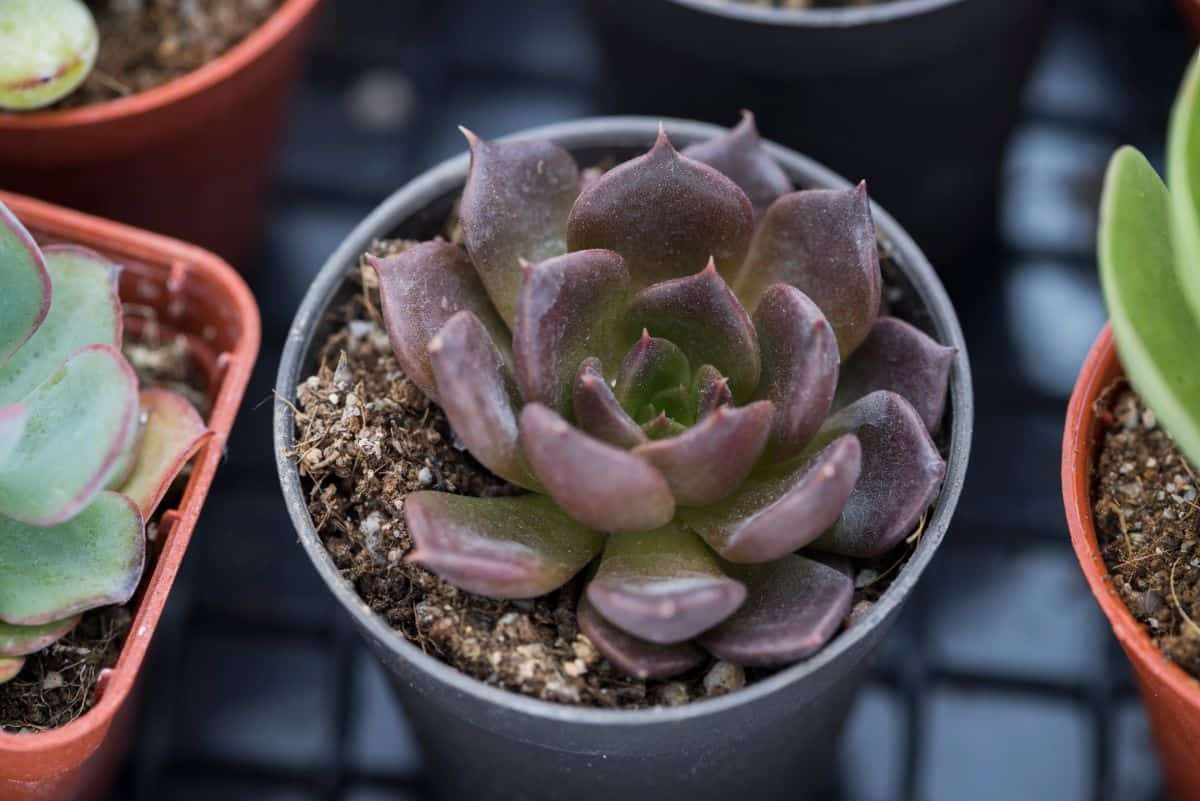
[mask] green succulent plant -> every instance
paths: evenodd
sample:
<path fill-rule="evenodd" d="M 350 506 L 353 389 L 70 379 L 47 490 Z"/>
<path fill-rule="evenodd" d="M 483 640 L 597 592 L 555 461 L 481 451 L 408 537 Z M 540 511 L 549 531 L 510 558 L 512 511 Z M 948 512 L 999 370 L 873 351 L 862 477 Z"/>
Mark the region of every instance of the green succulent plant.
<path fill-rule="evenodd" d="M 20 222 L 0 202 L 0 683 L 17 674 L 25 657 L 52 644 L 72 629 L 84 611 L 129 600 L 138 586 L 145 560 L 144 526 L 177 473 L 208 436 L 207 426 L 185 398 L 161 388 L 139 389 L 137 375 L 121 354 L 122 310 L 117 293 L 117 267 L 95 252 L 66 244 L 40 248 Z"/>
<path fill-rule="evenodd" d="M 484 142 L 467 131 L 472 163 L 459 208 L 466 247 L 434 240 L 371 263 L 378 274 L 384 320 L 396 357 L 405 374 L 442 408 L 461 443 L 488 469 L 529 492 L 515 497 L 475 498 L 431 491 L 409 494 L 403 503 L 415 560 L 462 590 L 496 598 L 530 598 L 554 591 L 582 572 L 587 581 L 577 609 L 581 629 L 618 668 L 638 677 L 667 677 L 690 669 L 708 653 L 742 665 L 775 665 L 805 658 L 835 634 L 850 610 L 854 585 L 838 560 L 797 555 L 803 547 L 850 557 L 882 556 L 912 533 L 939 490 L 945 466 L 931 435 L 941 424 L 954 353 L 909 324 L 879 314 L 882 283 L 874 225 L 865 187 L 796 191 L 767 151 L 748 114 L 732 132 L 678 153 L 664 131 L 649 152 L 585 180 L 570 154 L 550 141 Z"/>
<path fill-rule="evenodd" d="M 3 0 L 0 4 L 0 110 L 30 110 L 50 105 L 74 91 L 89 74 L 95 62 L 99 45 L 99 33 L 91 12 L 82 0 Z"/>

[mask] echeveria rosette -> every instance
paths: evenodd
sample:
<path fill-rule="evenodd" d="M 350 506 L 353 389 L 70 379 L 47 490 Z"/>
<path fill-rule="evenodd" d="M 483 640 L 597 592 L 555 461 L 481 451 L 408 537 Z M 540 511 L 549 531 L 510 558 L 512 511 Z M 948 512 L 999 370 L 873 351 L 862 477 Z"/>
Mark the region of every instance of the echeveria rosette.
<path fill-rule="evenodd" d="M 405 499 L 406 521 L 415 546 L 409 557 L 464 590 L 496 598 L 530 598 L 555 590 L 582 572 L 588 578 L 577 610 L 581 629 L 616 666 L 632 676 L 664 678 L 688 670 L 708 653 L 746 665 L 775 665 L 807 657 L 835 635 L 849 611 L 854 586 L 847 573 L 796 552 L 808 547 L 859 558 L 881 557 L 912 532 L 939 490 L 945 466 L 932 438 L 941 424 L 953 352 L 905 322 L 879 314 L 882 279 L 866 187 L 795 191 L 769 155 L 748 115 L 733 132 L 678 153 L 664 131 L 649 152 L 584 181 L 571 155 L 551 142 L 487 142 L 468 134 L 473 160 L 460 208 L 465 247 L 434 240 L 372 263 L 378 273 L 385 323 L 401 368 L 442 407 L 459 438 L 486 468 L 531 492 L 497 500 L 418 491 Z"/>
<path fill-rule="evenodd" d="M 162 389 L 140 389 L 134 371 L 121 354 L 122 311 L 117 292 L 117 267 L 91 250 L 62 244 L 41 248 L 5 206 L 0 203 L 0 683 L 16 675 L 25 657 L 53 644 L 73 628 L 83 612 L 103 605 L 127 602 L 138 586 L 145 560 L 144 526 L 176 474 L 210 433 L 196 412 L 182 396 Z"/>

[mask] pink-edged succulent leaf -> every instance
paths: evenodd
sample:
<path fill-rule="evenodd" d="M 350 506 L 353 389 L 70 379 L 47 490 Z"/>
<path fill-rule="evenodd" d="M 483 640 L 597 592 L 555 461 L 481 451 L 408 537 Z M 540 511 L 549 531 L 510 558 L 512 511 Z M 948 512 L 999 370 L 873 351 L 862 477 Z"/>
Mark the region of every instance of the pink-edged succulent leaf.
<path fill-rule="evenodd" d="M 25 661 L 24 657 L 14 657 L 10 658 L 4 657 L 0 657 L 0 686 L 13 679 L 20 673 Z"/>
<path fill-rule="evenodd" d="M 840 517 L 833 527 L 814 543 L 814 547 L 857 558 L 874 558 L 884 554 L 911 534 L 939 491 L 945 472 L 945 464 L 919 415 L 906 400 L 894 392 L 883 390 L 868 395 L 833 415 L 814 441 L 820 443 L 847 433 L 854 433 L 862 445 L 862 464 L 860 477 Z"/>
<path fill-rule="evenodd" d="M 733 399 L 728 380 L 719 370 L 711 365 L 704 365 L 697 371 L 693 381 L 692 395 L 695 406 L 695 418 L 700 420 L 717 409 L 732 403 Z"/>
<path fill-rule="evenodd" d="M 117 291 L 118 267 L 95 252 L 77 246 L 53 245 L 43 250 L 47 270 L 53 285 L 53 301 L 45 318 L 27 342 L 0 369 L 0 405 L 20 401 L 60 368 L 63 362 L 81 349 L 91 345 L 121 346 L 122 333 L 122 310 Z"/>
<path fill-rule="evenodd" d="M 734 573 L 747 585 L 747 601 L 722 624 L 700 636 L 699 641 L 714 656 L 743 666 L 770 666 L 791 663 L 808 657 L 820 650 L 838 630 L 850 611 L 853 597 L 853 581 L 843 573 L 819 562 L 796 555 L 788 555 L 766 564 L 739 567 Z"/>
<path fill-rule="evenodd" d="M 595 358 L 588 358 L 581 365 L 575 382 L 573 401 L 574 419 L 579 428 L 594 437 L 621 448 L 632 448 L 646 441 L 646 436 L 638 425 L 621 406 L 603 373 L 601 362 Z"/>
<path fill-rule="evenodd" d="M 142 517 L 133 501 L 120 494 L 106 491 L 97 495 L 87 507 L 67 521 L 48 527 L 31 526 L 8 517 L 0 517 L 0 620 L 15 625 L 37 625 L 51 622 L 101 606 L 128 602 L 137 588 L 145 561 L 145 542 Z"/>
<path fill-rule="evenodd" d="M 708 266 L 698 273 L 653 285 L 639 292 L 630 304 L 627 325 L 631 334 L 647 329 L 653 336 L 671 341 L 687 355 L 692 364 L 710 364 L 727 376 L 735 399 L 741 401 L 751 396 L 758 384 L 760 372 L 759 341 L 751 318 L 717 270 L 714 262 L 709 261 Z"/>
<path fill-rule="evenodd" d="M 615 364 L 636 335 L 624 336 L 621 324 L 629 298 L 629 276 L 623 259 L 611 250 L 589 250 L 574 252 L 527 267 L 518 300 L 512 338 L 517 378 L 526 402 L 540 402 L 565 415 L 571 412 L 573 388 L 579 366 L 587 357 L 597 357 L 605 364 Z"/>
<path fill-rule="evenodd" d="M 660 134 L 651 151 L 611 169 L 582 192 L 570 214 L 568 225 L 568 248 L 572 251 L 593 248 L 613 249 L 624 257 L 635 289 L 693 273 L 713 257 L 723 274 L 732 275 L 746 255 L 754 225 L 754 211 L 748 198 L 735 183 L 713 168 L 677 153 L 664 132 Z"/>
<path fill-rule="evenodd" d="M 24 432 L 28 414 L 28 407 L 23 404 L 13 404 L 8 406 L 0 407 L 0 468 L 2 468 L 15 450 Z"/>
<path fill-rule="evenodd" d="M 675 511 L 675 502 L 665 477 L 647 462 L 629 452 L 596 439 L 571 426 L 559 415 L 544 405 L 534 403 L 526 406 L 520 414 L 520 442 L 535 473 L 549 494 L 568 515 L 592 529 L 610 532 L 641 531 L 660 527 L 671 520 Z"/>
<path fill-rule="evenodd" d="M 0 622 L 0 659 L 25 656 L 42 650 L 60 639 L 74 629 L 81 617 L 76 615 L 36 626 L 21 626 Z"/>
<path fill-rule="evenodd" d="M 42 254 L 31 235 L 4 204 L 0 202 L 0 365 L 4 364 L 32 335 L 45 318 L 51 305 L 52 287 Z"/>
<path fill-rule="evenodd" d="M 683 642 L 716 625 L 733 613 L 743 602 L 747 590 L 740 582 L 724 574 L 718 560 L 699 538 L 674 523 L 656 530 L 610 536 L 596 574 L 586 587 L 587 599 L 606 620 L 631 635 L 651 643 L 668 644 Z"/>
<path fill-rule="evenodd" d="M 683 151 L 684 155 L 711 166 L 732 180 L 745 192 L 755 211 L 756 218 L 760 219 L 772 202 L 779 197 L 792 191 L 794 187 L 784 171 L 771 157 L 763 143 L 756 126 L 754 115 L 748 111 L 743 111 L 740 123 L 725 133 L 707 141 L 691 145 Z"/>
<path fill-rule="evenodd" d="M 772 401 L 777 410 L 766 455 L 767 461 L 778 462 L 794 458 L 816 433 L 831 409 L 839 379 L 839 357 L 837 341 L 832 328 L 818 307 L 803 292 L 787 284 L 775 284 L 764 292 L 754 317 L 761 349 L 763 373 L 755 397 Z"/>
<path fill-rule="evenodd" d="M 834 403 L 835 408 L 842 408 L 876 390 L 891 390 L 905 398 L 919 414 L 931 434 L 937 433 L 944 413 L 951 369 L 957 350 L 939 343 L 915 327 L 897 318 L 884 316 L 878 319 L 868 336 L 842 368 Z"/>
<path fill-rule="evenodd" d="M 395 357 L 404 373 L 432 400 L 439 403 L 440 399 L 428 350 L 428 343 L 451 317 L 461 311 L 472 311 L 485 326 L 496 342 L 506 349 L 510 340 L 508 329 L 497 313 L 466 252 L 459 247 L 443 241 L 431 241 L 414 246 L 385 259 L 368 256 L 368 262 L 378 274 L 383 317 Z"/>
<path fill-rule="evenodd" d="M 471 454 L 491 471 L 511 482 L 530 489 L 540 488 L 526 464 L 518 439 L 517 409 L 521 406 L 515 383 L 508 367 L 485 326 L 473 312 L 463 311 L 450 318 L 428 345 L 443 408 L 452 427 Z"/>
<path fill-rule="evenodd" d="M 189 401 L 180 394 L 161 388 L 152 388 L 141 391 L 139 400 L 144 422 L 131 472 L 120 485 L 118 490 L 136 503 L 144 519 L 150 518 L 177 475 L 212 433 Z"/>
<path fill-rule="evenodd" d="M 699 665 L 705 658 L 705 652 L 689 641 L 672 644 L 658 644 L 639 639 L 608 622 L 596 611 L 585 594 L 580 598 L 576 611 L 579 629 L 615 667 L 624 674 L 640 679 L 665 679 L 684 673 Z"/>
<path fill-rule="evenodd" d="M 407 496 L 404 504 L 407 525 L 415 546 L 407 559 L 422 565 L 459 589 L 493 598 L 533 598 L 558 589 L 601 552 L 605 537 L 571 520 L 548 498 L 534 494 L 508 498 L 481 499 L 424 490 Z"/>
<path fill-rule="evenodd" d="M 736 563 L 758 563 L 776 559 L 809 545 L 837 522 L 860 475 L 862 453 L 857 437 L 849 433 L 837 438 L 811 458 L 792 466 L 777 468 L 766 476 L 756 476 L 740 486 L 737 492 L 719 503 L 706 508 L 681 510 L 680 519 L 707 542 L 723 558 Z"/>
<path fill-rule="evenodd" d="M 37 525 L 51 525 L 67 519 L 84 508 L 109 481 L 138 426 L 138 378 L 117 349 L 106 345 L 94 345 L 77 352 L 27 398 L 29 417 L 23 435 L 0 472 L 0 514 Z"/>
<path fill-rule="evenodd" d="M 750 251 L 734 286 L 747 308 L 756 309 L 765 287 L 782 282 L 800 289 L 821 309 L 837 336 L 841 356 L 845 358 L 866 338 L 878 315 L 881 293 L 881 279 L 875 230 L 864 182 L 855 188 L 842 190 L 824 189 L 805 190 L 785 195 L 772 203 L 755 235 Z"/>
<path fill-rule="evenodd" d="M 677 436 L 687 431 L 687 427 L 670 417 L 664 412 L 660 412 L 641 426 L 641 430 L 649 440 L 656 441 Z"/>
<path fill-rule="evenodd" d="M 694 426 L 675 436 L 646 443 L 635 448 L 633 453 L 649 462 L 665 477 L 679 506 L 704 506 L 717 502 L 738 488 L 754 466 L 766 443 L 775 407 L 768 401 L 759 401 L 743 407 L 723 407 L 708 415 Z"/>
<path fill-rule="evenodd" d="M 471 147 L 471 168 L 461 201 L 460 214 L 467 248 L 486 288 L 502 318 L 511 324 L 515 318 L 522 278 L 522 262 L 538 263 L 565 253 L 568 215 L 579 193 L 579 172 L 573 158 L 559 146 L 546 141 L 491 142 L 480 139 L 464 129 Z"/>
<path fill-rule="evenodd" d="M 664 339 L 651 336 L 644 330 L 642 335 L 634 344 L 624 358 L 616 380 L 614 392 L 620 404 L 636 421 L 645 422 L 649 419 L 644 412 L 653 408 L 653 398 L 663 390 L 668 390 L 690 381 L 691 375 L 690 363 L 685 354 L 673 343 Z M 649 417 L 656 415 L 659 410 L 653 410 Z"/>

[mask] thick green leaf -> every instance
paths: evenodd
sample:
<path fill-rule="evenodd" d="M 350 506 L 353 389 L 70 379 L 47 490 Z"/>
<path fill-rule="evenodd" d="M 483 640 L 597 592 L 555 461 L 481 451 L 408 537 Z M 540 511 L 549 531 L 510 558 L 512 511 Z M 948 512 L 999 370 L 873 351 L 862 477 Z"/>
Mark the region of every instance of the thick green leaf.
<path fill-rule="evenodd" d="M 1175 256 L 1174 263 L 1179 283 L 1186 299 L 1190 303 L 1193 317 L 1200 320 L 1200 52 L 1193 58 L 1175 104 L 1169 129 L 1167 164 L 1170 193 L 1171 232 Z"/>
<path fill-rule="evenodd" d="M 52 292 L 50 278 L 41 252 L 30 234 L 5 205 L 0 202 L 0 274 L 3 282 L 0 286 L 0 367 L 33 335 L 50 309 Z"/>
<path fill-rule="evenodd" d="M 140 408 L 145 421 L 137 447 L 132 470 L 119 487 L 119 491 L 134 501 L 145 519 L 150 518 L 178 473 L 201 446 L 211 433 L 190 402 L 181 395 L 162 388 L 151 388 L 140 392 Z"/>
<path fill-rule="evenodd" d="M 80 0 L 3 0 L 0 4 L 0 109 L 27 110 L 44 107 L 71 93 L 81 84 L 91 70 L 98 52 L 99 36 L 96 24 L 87 6 Z"/>
<path fill-rule="evenodd" d="M 0 467 L 3 467 L 15 450 L 23 434 L 28 416 L 28 407 L 23 404 L 14 404 L 9 406 L 0 407 Z"/>
<path fill-rule="evenodd" d="M 623 408 L 637 421 L 644 423 L 660 411 L 653 408 L 653 397 L 666 390 L 671 390 L 690 381 L 691 369 L 688 358 L 675 344 L 667 340 L 651 336 L 645 331 L 625 356 L 615 383 L 614 393 Z M 649 417 L 644 413 L 650 409 Z"/>
<path fill-rule="evenodd" d="M 81 617 L 77 615 L 39 625 L 31 626 L 19 626 L 0 622 L 0 659 L 24 656 L 40 651 L 62 638 L 78 624 Z"/>

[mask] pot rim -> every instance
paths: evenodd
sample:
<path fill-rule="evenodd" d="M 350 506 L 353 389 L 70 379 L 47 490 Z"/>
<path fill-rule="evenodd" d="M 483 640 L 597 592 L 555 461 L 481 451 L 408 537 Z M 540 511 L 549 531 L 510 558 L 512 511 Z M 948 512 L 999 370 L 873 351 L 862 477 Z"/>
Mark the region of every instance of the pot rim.
<path fill-rule="evenodd" d="M 1081 369 L 1072 394 L 1065 419 L 1061 469 L 1063 499 L 1072 545 L 1093 596 L 1099 604 L 1127 655 L 1190 705 L 1192 715 L 1200 715 L 1200 683 L 1162 653 L 1113 588 L 1110 574 L 1099 548 L 1092 514 L 1091 469 L 1097 448 L 1095 402 L 1112 381 L 1124 375 L 1110 324 L 1106 324 L 1091 348 Z"/>
<path fill-rule="evenodd" d="M 715 2 L 711 0 L 667 0 L 673 3 L 703 13 L 752 24 L 776 25 L 797 28 L 844 28 L 883 24 L 906 18 L 931 14 L 953 6 L 961 5 L 967 0 L 902 0 L 862 6 L 811 9 L 784 9 L 730 2 Z"/>
<path fill-rule="evenodd" d="M 906 233 L 879 205 L 871 204 L 879 233 L 903 257 L 902 269 L 932 317 L 943 341 L 958 348 L 951 379 L 952 426 L 946 477 L 934 513 L 907 565 L 861 623 L 842 633 L 816 655 L 736 692 L 679 706 L 631 710 L 613 710 L 578 707 L 543 701 L 488 685 L 424 653 L 372 612 L 338 571 L 313 526 L 295 462 L 288 456 L 294 444 L 294 413 L 291 405 L 312 340 L 328 305 L 371 241 L 386 234 L 432 201 L 463 187 L 470 162 L 467 153 L 448 159 L 410 182 L 378 206 L 341 244 L 314 279 L 291 326 L 277 376 L 274 422 L 275 455 L 285 501 L 300 540 L 319 574 L 343 606 L 372 636 L 451 690 L 533 717 L 594 726 L 630 726 L 693 721 L 761 698 L 820 671 L 850 649 L 901 604 L 931 560 L 949 525 L 965 477 L 973 420 L 973 401 L 966 347 L 954 309 L 932 267 Z M 521 131 L 506 139 L 551 139 L 571 151 L 587 147 L 650 147 L 662 123 L 677 141 L 701 141 L 727 130 L 711 124 L 676 119 L 629 116 L 588 118 Z M 772 156 L 803 186 L 851 187 L 849 182 L 810 159 L 774 143 L 765 142 Z"/>
<path fill-rule="evenodd" d="M 284 4 L 242 41 L 215 59 L 192 71 L 157 87 L 125 97 L 72 109 L 0 113 L 0 129 L 19 131 L 41 131 L 100 125 L 148 113 L 162 107 L 167 107 L 204 92 L 244 70 L 247 66 L 275 47 L 308 17 L 321 0 L 285 0 Z"/>

